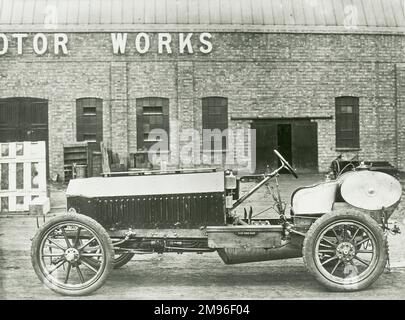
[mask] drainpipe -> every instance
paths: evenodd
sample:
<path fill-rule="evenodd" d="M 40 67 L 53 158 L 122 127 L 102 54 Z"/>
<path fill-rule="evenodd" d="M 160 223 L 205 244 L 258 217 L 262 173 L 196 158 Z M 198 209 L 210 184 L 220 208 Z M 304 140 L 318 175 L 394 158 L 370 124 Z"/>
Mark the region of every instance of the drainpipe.
<path fill-rule="evenodd" d="M 395 105 L 395 126 L 396 152 L 396 166 L 398 170 L 399 168 L 399 132 L 398 134 L 399 126 L 398 128 L 399 118 L 398 120 L 399 114 L 398 109 L 399 105 L 398 84 L 398 71 L 397 64 L 395 64 L 394 67 L 394 74 L 395 72 L 394 83 L 395 87 L 394 88 L 395 102 L 394 107 Z"/>

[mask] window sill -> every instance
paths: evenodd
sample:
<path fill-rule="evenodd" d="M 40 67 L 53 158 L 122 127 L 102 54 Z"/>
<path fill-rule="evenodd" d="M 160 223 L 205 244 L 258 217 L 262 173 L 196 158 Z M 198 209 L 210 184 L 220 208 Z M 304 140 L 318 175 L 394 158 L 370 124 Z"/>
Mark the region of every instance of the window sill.
<path fill-rule="evenodd" d="M 361 151 L 361 148 L 335 148 L 335 151 L 344 152 L 350 152 L 357 151 Z"/>

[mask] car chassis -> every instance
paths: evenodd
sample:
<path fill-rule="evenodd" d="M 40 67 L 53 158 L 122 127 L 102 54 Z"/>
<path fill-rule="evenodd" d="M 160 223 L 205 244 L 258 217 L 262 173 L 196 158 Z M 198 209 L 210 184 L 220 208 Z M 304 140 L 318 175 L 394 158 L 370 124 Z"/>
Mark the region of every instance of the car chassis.
<path fill-rule="evenodd" d="M 387 232 L 399 233 L 398 227 L 389 228 L 388 219 L 400 202 L 401 186 L 397 180 L 383 173 L 360 170 L 346 173 L 334 180 L 298 189 L 292 194 L 290 218 L 286 214 L 286 205 L 281 199 L 277 177 L 282 169 L 286 169 L 297 179 L 297 174 L 288 162 L 275 150 L 280 162 L 279 168 L 262 176 L 263 180 L 239 198 L 239 182 L 232 171 L 201 170 L 197 172 L 184 170 L 177 173 L 146 174 L 122 177 L 105 177 L 71 180 L 67 192 L 68 212 L 50 219 L 39 228 L 32 241 L 31 255 L 33 268 L 41 281 L 52 290 L 61 294 L 74 296 L 90 294 L 102 286 L 112 269 L 125 265 L 136 254 L 175 252 L 180 253 L 190 252 L 194 253 L 217 252 L 226 264 L 230 264 L 302 257 L 308 270 L 321 284 L 334 291 L 352 291 L 364 289 L 372 284 L 382 273 L 388 261 Z M 257 218 L 251 210 L 241 217 L 235 213 L 237 208 L 262 186 L 267 186 L 273 197 L 278 219 Z M 359 190 L 364 190 L 368 200 L 364 202 L 363 194 L 352 197 Z M 268 186 L 271 179 L 276 179 L 275 188 Z M 346 201 L 336 202 L 342 196 Z M 366 188 L 359 187 L 359 183 L 363 183 Z"/>

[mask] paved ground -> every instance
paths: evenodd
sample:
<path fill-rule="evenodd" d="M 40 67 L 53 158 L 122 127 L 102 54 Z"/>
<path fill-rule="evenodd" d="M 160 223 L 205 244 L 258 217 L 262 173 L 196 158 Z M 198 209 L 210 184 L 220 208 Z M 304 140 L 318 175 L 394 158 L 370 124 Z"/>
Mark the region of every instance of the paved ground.
<path fill-rule="evenodd" d="M 120 270 L 113 271 L 104 287 L 91 296 L 82 299 L 309 299 L 405 299 L 405 251 L 402 246 L 405 241 L 405 227 L 403 223 L 403 210 L 402 205 L 394 216 L 394 220 L 399 222 L 404 234 L 389 237 L 391 260 L 394 267 L 391 273 L 386 272 L 369 290 L 355 293 L 333 293 L 326 291 L 306 272 L 301 259 L 296 259 L 255 263 L 229 266 L 225 265 L 216 253 L 202 254 L 166 254 L 162 256 L 154 254 L 136 258 Z M 4 216 L 0 217 L 0 299 L 60 299 L 61 297 L 42 286 L 33 271 L 30 261 L 30 238 L 35 233 L 36 225 L 35 218 L 27 216 Z M 321 175 L 303 176 L 298 181 L 286 176 L 281 176 L 282 194 L 289 203 L 288 195 L 296 186 L 314 183 L 322 179 Z M 265 198 L 265 192 L 263 191 L 254 196 L 250 201 L 256 213 L 269 206 Z M 243 189 L 248 189 L 252 184 L 246 184 Z"/>

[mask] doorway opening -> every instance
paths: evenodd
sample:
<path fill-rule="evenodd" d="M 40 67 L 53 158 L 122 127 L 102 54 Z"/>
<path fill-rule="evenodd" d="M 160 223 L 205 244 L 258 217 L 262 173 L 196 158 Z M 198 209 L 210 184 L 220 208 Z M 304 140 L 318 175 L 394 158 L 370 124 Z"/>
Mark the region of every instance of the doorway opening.
<path fill-rule="evenodd" d="M 291 124 L 277 124 L 277 149 L 290 164 L 292 164 L 292 135 Z M 283 169 L 280 173 L 289 173 L 287 169 Z M 281 162 L 282 161 L 278 160 L 278 165 L 281 166 Z"/>
<path fill-rule="evenodd" d="M 318 172 L 318 153 L 317 130 L 317 123 L 306 119 L 276 119 L 274 120 L 257 120 L 252 123 L 252 129 L 256 129 L 256 159 L 252 159 L 256 164 L 256 173 L 263 173 L 269 170 L 273 170 L 278 167 L 280 163 L 272 150 L 277 149 L 290 164 L 301 173 L 308 172 Z"/>

